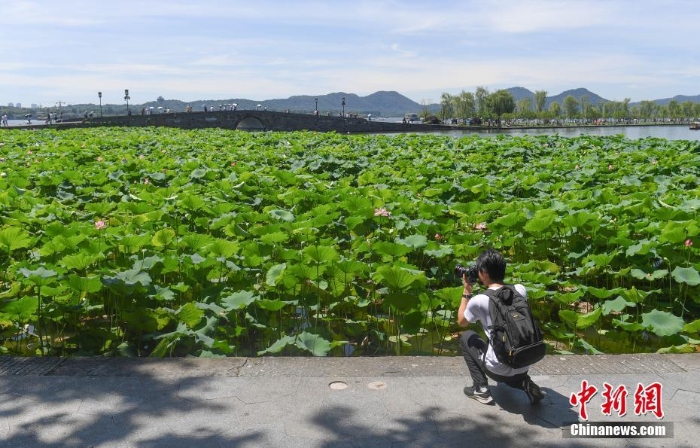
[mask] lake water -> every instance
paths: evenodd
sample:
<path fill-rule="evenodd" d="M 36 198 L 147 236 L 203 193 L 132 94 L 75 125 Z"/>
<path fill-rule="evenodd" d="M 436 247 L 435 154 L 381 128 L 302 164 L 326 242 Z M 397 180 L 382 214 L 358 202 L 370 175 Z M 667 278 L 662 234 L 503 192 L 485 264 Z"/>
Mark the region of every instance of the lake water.
<path fill-rule="evenodd" d="M 483 131 L 479 132 L 458 130 L 452 131 L 437 131 L 433 133 L 446 135 L 463 136 L 467 135 L 494 136 L 502 134 L 517 136 L 530 135 L 559 135 L 565 137 L 575 137 L 581 135 L 594 135 L 599 136 L 622 135 L 631 139 L 638 139 L 652 137 L 674 140 L 689 140 L 700 141 L 700 130 L 690 130 L 688 125 L 660 125 L 656 126 L 607 126 L 580 128 L 582 127 L 527 129 L 504 129 L 500 131 Z M 10 127 L 27 124 L 26 120 L 9 120 Z M 32 124 L 42 124 L 42 121 L 32 120 Z M 388 121 L 402 121 L 398 119 L 384 119 Z"/>
<path fill-rule="evenodd" d="M 607 136 L 616 135 L 623 135 L 628 138 L 633 139 L 641 139 L 649 137 L 661 138 L 669 140 L 689 140 L 700 141 L 700 130 L 690 130 L 688 125 L 660 125 L 658 126 L 614 126 L 557 128 L 531 129 L 505 129 L 501 131 L 486 131 L 482 132 L 464 131 L 443 131 L 444 134 L 457 136 L 470 135 L 493 136 L 501 134 L 517 136 L 532 135 L 559 135 L 563 137 L 574 137 L 582 135 Z"/>

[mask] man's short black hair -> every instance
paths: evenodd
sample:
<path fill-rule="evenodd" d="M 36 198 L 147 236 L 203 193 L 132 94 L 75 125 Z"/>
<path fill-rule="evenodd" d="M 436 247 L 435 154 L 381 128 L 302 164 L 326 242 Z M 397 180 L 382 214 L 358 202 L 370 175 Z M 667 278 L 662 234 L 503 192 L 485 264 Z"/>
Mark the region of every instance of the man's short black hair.
<path fill-rule="evenodd" d="M 481 253 L 477 258 L 476 263 L 479 269 L 486 272 L 489 276 L 492 282 L 502 283 L 505 277 L 506 267 L 506 263 L 501 253 L 490 247 L 489 249 Z"/>

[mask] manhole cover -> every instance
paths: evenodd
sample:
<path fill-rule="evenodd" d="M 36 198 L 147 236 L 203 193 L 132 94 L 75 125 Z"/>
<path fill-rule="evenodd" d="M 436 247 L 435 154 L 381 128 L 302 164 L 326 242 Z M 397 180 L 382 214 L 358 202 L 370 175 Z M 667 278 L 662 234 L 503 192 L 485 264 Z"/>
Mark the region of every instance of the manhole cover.
<path fill-rule="evenodd" d="M 368 384 L 368 388 L 376 390 L 384 389 L 387 387 L 386 384 L 386 383 L 380 381 L 376 381 Z"/>
<path fill-rule="evenodd" d="M 330 389 L 333 390 L 342 390 L 348 388 L 348 384 L 344 382 L 340 381 L 334 381 L 329 384 Z"/>

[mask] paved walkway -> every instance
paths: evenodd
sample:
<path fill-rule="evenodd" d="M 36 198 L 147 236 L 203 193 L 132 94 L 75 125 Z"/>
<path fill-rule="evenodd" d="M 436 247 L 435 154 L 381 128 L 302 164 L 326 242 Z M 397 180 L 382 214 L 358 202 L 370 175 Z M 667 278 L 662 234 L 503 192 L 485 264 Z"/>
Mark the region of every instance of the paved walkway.
<path fill-rule="evenodd" d="M 470 383 L 464 361 L 458 357 L 299 358 L 152 359 L 116 358 L 22 358 L 0 357 L 0 447 L 444 447 L 513 446 L 637 446 L 700 447 L 700 355 L 645 355 L 549 356 L 530 370 L 533 378 L 549 395 L 539 406 L 531 406 L 523 392 L 493 383 L 491 387 L 497 405 L 488 407 L 464 396 L 461 389 Z M 587 404 L 588 422 L 628 423 L 633 422 L 664 423 L 673 429 L 673 438 L 564 439 L 571 423 L 579 421 L 580 407 L 569 404 L 570 395 L 581 392 L 583 379 L 599 390 Z M 626 416 L 619 416 L 619 407 L 606 417 L 602 412 L 604 384 L 627 387 Z M 638 384 L 650 389 L 654 383 L 662 385 L 661 403 L 649 398 L 645 414 L 635 413 L 635 390 Z M 655 402 L 664 415 L 660 420 L 653 414 Z"/>

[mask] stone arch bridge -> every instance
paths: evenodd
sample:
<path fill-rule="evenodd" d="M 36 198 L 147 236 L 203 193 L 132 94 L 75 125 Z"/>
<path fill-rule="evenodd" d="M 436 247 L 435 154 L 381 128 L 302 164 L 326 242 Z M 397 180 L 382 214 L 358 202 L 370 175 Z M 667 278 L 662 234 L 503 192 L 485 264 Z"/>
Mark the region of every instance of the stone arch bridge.
<path fill-rule="evenodd" d="M 436 130 L 450 130 L 454 127 L 441 125 L 371 121 L 364 118 L 354 118 L 338 116 L 323 116 L 308 114 L 252 110 L 231 111 L 158 113 L 149 115 L 134 115 L 91 118 L 78 123 L 72 123 L 76 127 L 109 126 L 141 126 L 172 127 L 188 129 L 207 128 L 218 128 L 253 131 L 296 131 L 303 130 L 323 132 L 354 133 L 413 132 L 428 132 Z M 60 127 L 61 123 L 47 126 Z"/>

